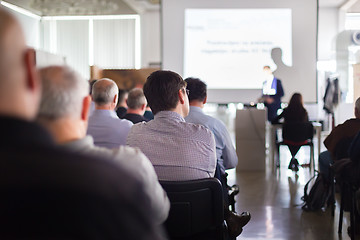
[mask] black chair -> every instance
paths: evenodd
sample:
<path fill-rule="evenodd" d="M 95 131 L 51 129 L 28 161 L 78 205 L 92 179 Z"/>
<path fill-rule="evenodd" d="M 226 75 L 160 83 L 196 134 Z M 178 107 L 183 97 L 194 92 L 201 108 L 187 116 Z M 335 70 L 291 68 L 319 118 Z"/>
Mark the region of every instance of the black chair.
<path fill-rule="evenodd" d="M 210 240 L 214 239 L 219 240 L 226 238 L 226 234 L 224 222 L 224 211 L 222 185 L 218 179 L 214 178 L 209 178 L 205 179 L 175 182 L 171 181 L 160 181 L 170 200 L 171 206 L 168 218 L 164 224 L 170 238 L 178 240 L 182 239 L 191 240 Z"/>
<path fill-rule="evenodd" d="M 292 156 L 289 166 L 289 168 L 298 171 L 298 167 L 299 163 L 295 157 L 297 153 L 302 146 L 310 146 L 310 172 L 312 167 L 313 171 L 315 169 L 314 152 L 314 147 L 312 139 L 314 134 L 314 130 L 313 126 L 311 122 L 297 122 L 295 123 L 284 123 L 282 127 L 282 135 L 283 139 L 281 142 L 277 142 L 278 159 L 278 163 L 276 165 L 278 169 L 280 166 L 280 145 L 284 145 L 288 146 Z"/>

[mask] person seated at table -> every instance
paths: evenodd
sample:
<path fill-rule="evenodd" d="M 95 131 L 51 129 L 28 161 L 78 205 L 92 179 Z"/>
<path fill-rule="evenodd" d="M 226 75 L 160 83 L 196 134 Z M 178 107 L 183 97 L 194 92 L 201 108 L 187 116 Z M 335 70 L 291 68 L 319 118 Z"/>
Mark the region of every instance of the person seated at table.
<path fill-rule="evenodd" d="M 302 95 L 299 93 L 294 93 L 292 96 L 288 105 L 283 111 L 282 113 L 275 118 L 272 122 L 272 124 L 279 123 L 279 120 L 283 118 L 284 119 L 284 123 L 303 123 L 308 122 L 308 114 L 306 109 L 304 108 L 303 103 Z M 293 157 L 290 162 L 288 168 L 295 171 L 298 171 L 299 162 Z M 294 157 L 300 148 L 300 146 L 294 145 L 288 145 L 289 149 L 292 154 Z"/>

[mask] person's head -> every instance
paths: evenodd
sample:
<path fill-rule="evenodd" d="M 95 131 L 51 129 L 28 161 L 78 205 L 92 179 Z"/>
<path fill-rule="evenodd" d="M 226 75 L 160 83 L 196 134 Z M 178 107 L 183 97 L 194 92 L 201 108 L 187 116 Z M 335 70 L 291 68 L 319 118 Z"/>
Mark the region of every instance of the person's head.
<path fill-rule="evenodd" d="M 302 95 L 299 93 L 294 93 L 291 98 L 288 105 L 288 108 L 297 109 L 302 109 L 303 107 L 303 102 Z"/>
<path fill-rule="evenodd" d="M 132 110 L 136 110 L 141 112 L 140 115 L 143 115 L 145 111 L 147 104 L 147 102 L 144 94 L 142 89 L 140 88 L 135 88 L 130 91 L 129 92 L 127 100 L 128 112 L 129 112 Z"/>
<path fill-rule="evenodd" d="M 38 117 L 39 122 L 43 124 L 55 135 L 59 133 L 65 134 L 66 130 L 71 130 L 73 134 L 77 134 L 78 137 L 84 137 L 86 134 L 88 115 L 91 98 L 88 91 L 89 89 L 89 82 L 83 79 L 80 75 L 70 68 L 65 66 L 52 66 L 50 67 L 46 67 L 39 70 L 41 80 L 43 85 L 42 92 L 42 97 Z M 52 131 L 51 130 L 52 126 L 58 128 L 56 132 Z M 59 136 L 55 136 L 55 140 L 59 138 Z M 69 125 L 74 126 L 72 129 Z M 73 132 L 75 128 L 77 132 Z"/>
<path fill-rule="evenodd" d="M 206 103 L 207 95 L 207 85 L 202 81 L 198 78 L 188 78 L 184 80 L 187 84 L 187 87 L 186 87 L 189 91 L 189 96 L 188 96 L 190 104 L 191 105 L 196 102 L 198 102 L 204 104 Z"/>
<path fill-rule="evenodd" d="M 360 119 L 360 96 L 355 102 L 354 113 L 356 118 Z"/>
<path fill-rule="evenodd" d="M 96 82 L 93 86 L 92 91 L 92 98 L 95 103 L 96 110 L 97 109 L 102 109 L 113 110 L 116 108 L 118 100 L 118 88 L 116 83 L 112 80 L 107 78 L 104 78 L 97 81 Z"/>
<path fill-rule="evenodd" d="M 186 83 L 179 74 L 174 72 L 170 71 L 159 70 L 152 73 L 147 79 L 144 85 L 143 90 L 150 107 L 155 115 L 156 114 L 161 111 L 175 111 L 184 117 L 188 115 L 189 109 L 189 105 L 188 98 L 186 92 Z"/>
<path fill-rule="evenodd" d="M 128 107 L 127 105 L 128 91 L 123 89 L 119 89 L 119 92 L 118 97 L 119 95 L 118 99 L 119 98 L 118 102 L 118 106 L 121 106 L 126 108 Z"/>
<path fill-rule="evenodd" d="M 90 91 L 89 89 L 90 96 L 92 93 L 92 88 L 95 83 L 96 83 L 97 79 L 93 80 L 91 80 L 89 84 Z"/>
<path fill-rule="evenodd" d="M 28 120 L 32 120 L 36 115 L 38 109 L 41 93 L 41 86 L 38 77 L 35 65 L 35 51 L 26 47 L 24 36 L 20 25 L 14 17 L 2 7 L 0 5 L 0 114 Z"/>

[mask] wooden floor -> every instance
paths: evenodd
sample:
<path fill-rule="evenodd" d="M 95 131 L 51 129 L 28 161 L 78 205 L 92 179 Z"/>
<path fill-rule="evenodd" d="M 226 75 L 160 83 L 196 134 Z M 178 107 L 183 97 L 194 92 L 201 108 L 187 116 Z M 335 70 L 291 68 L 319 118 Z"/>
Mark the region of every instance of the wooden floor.
<path fill-rule="evenodd" d="M 236 239 L 245 239 L 250 240 L 255 239 L 294 240 L 307 240 L 312 239 L 327 240 L 340 239 L 345 240 L 350 239 L 347 233 L 347 229 L 349 222 L 349 213 L 344 213 L 343 234 L 337 234 L 339 208 L 338 195 L 335 212 L 335 217 L 331 217 L 330 208 L 324 211 L 314 212 L 306 212 L 301 209 L 303 190 L 305 184 L 311 176 L 308 168 L 300 168 L 298 175 L 287 169 L 290 157 L 288 149 L 285 146 L 280 149 L 281 155 L 281 168 L 279 174 L 274 174 L 268 162 L 266 163 L 267 167 L 265 172 L 237 172 L 234 170 L 229 171 L 229 184 L 236 183 L 240 186 L 240 192 L 235 199 L 237 200 L 236 207 L 237 212 L 248 211 L 252 214 L 252 220 L 244 227 L 244 232 Z M 309 152 L 305 148 L 300 150 L 297 156 L 299 160 L 300 164 L 309 161 Z"/>

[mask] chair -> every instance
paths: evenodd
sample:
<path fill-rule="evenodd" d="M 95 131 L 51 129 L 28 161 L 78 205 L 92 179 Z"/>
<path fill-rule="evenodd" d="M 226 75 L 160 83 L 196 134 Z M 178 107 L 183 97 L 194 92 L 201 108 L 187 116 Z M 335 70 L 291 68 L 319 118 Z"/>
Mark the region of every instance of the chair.
<path fill-rule="evenodd" d="M 169 216 L 165 223 L 165 228 L 167 231 L 170 239 L 197 240 L 205 239 L 208 240 L 214 239 L 219 240 L 224 239 L 224 234 L 225 230 L 224 223 L 224 211 L 222 186 L 219 180 L 214 178 L 196 180 L 175 182 L 171 181 L 160 181 L 170 200 L 171 204 Z"/>
<path fill-rule="evenodd" d="M 289 168 L 298 171 L 298 166 L 299 164 L 295 157 L 297 153 L 302 146 L 310 146 L 310 172 L 311 170 L 311 165 L 313 169 L 315 169 L 314 152 L 314 147 L 312 139 L 314 134 L 313 126 L 311 122 L 297 122 L 295 123 L 284 123 L 282 127 L 282 133 L 283 141 L 277 143 L 277 149 L 280 154 L 280 145 L 284 145 L 288 146 L 292 156 L 289 166 Z M 278 169 L 280 166 L 280 155 L 279 153 L 277 167 Z"/>

